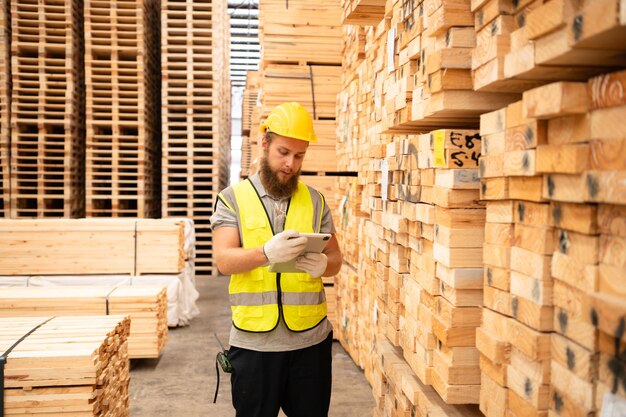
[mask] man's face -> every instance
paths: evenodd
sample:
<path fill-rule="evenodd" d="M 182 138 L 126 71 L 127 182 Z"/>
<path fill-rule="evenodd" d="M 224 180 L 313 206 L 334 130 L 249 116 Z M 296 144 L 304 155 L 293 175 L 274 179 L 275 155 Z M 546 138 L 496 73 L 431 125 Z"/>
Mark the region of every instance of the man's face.
<path fill-rule="evenodd" d="M 261 161 L 261 175 L 268 192 L 276 197 L 283 197 L 290 196 L 295 189 L 304 157 L 308 146 L 308 142 L 278 135 L 274 135 L 270 143 L 264 138 L 262 142 L 263 151 L 264 155 Z"/>

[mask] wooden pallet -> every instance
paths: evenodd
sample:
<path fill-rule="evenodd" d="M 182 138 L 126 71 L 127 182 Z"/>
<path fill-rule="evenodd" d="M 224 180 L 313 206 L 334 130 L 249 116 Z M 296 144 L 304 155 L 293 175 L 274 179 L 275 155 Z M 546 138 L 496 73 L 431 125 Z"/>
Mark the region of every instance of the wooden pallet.
<path fill-rule="evenodd" d="M 158 99 L 156 95 L 157 82 L 155 65 L 158 61 L 157 52 L 158 39 L 154 37 L 158 27 L 158 4 L 153 0 L 116 2 L 116 8 L 105 2 L 85 2 L 85 33 L 91 33 L 85 44 L 87 135 L 86 172 L 87 190 L 86 201 L 88 217 L 155 217 L 159 212 L 157 185 L 157 145 L 155 141 L 160 128 L 155 125 Z"/>
<path fill-rule="evenodd" d="M 216 194 L 228 184 L 230 153 L 229 137 L 230 94 L 224 62 L 228 61 L 227 40 L 228 23 L 225 4 L 210 0 L 199 2 L 187 1 L 183 2 L 167 1 L 162 3 L 161 26 L 161 71 L 163 75 L 162 104 L 162 212 L 164 216 L 186 216 L 195 219 L 198 235 L 198 272 L 206 272 L 206 265 L 212 265 L 210 246 L 210 227 L 207 221 L 211 214 Z"/>
<path fill-rule="evenodd" d="M 46 287 L 0 288 L 0 317 L 36 317 L 49 315 L 62 316 L 128 315 L 131 320 L 130 334 L 128 338 L 128 353 L 130 358 L 159 358 L 167 340 L 167 300 L 166 289 L 161 287 L 132 287 L 128 286 L 112 287 L 72 287 Z"/>
<path fill-rule="evenodd" d="M 75 1 L 62 4 L 44 5 L 11 2 L 11 71 L 12 75 L 11 120 L 12 127 L 10 148 L 11 160 L 11 217 L 78 217 L 84 215 L 84 180 L 82 156 L 84 152 L 84 123 L 82 82 L 84 78 L 82 48 L 79 30 L 80 14 L 79 2 Z"/>
<path fill-rule="evenodd" d="M 122 316 L 89 316 L 79 317 L 68 316 L 64 317 L 0 318 L 2 337 L 1 350 L 4 354 L 14 343 L 21 341 L 8 353 L 4 374 L 4 411 L 11 416 L 71 414 L 84 416 L 98 416 L 105 415 L 124 417 L 129 415 L 129 380 L 128 339 L 130 328 L 130 318 Z"/>

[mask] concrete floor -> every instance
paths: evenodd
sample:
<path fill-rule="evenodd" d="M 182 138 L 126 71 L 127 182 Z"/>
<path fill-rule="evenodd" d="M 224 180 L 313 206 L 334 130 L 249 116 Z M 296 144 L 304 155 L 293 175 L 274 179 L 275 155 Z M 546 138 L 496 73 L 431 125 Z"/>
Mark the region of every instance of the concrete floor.
<path fill-rule="evenodd" d="M 216 404 L 212 404 L 216 383 L 215 356 L 220 348 L 213 335 L 214 331 L 227 348 L 230 326 L 230 310 L 227 298 L 228 278 L 223 277 L 216 279 L 199 278 L 196 286 L 200 294 L 198 304 L 201 314 L 186 327 L 170 329 L 168 341 L 160 360 L 135 360 L 131 361 L 130 409 L 132 417 L 155 417 L 159 416 L 176 417 L 231 417 L 235 415 L 231 402 L 230 377 L 221 373 L 219 393 Z M 333 342 L 333 390 L 329 417 L 362 417 L 371 416 L 374 402 L 372 391 L 362 372 L 354 363 L 338 342 Z"/>

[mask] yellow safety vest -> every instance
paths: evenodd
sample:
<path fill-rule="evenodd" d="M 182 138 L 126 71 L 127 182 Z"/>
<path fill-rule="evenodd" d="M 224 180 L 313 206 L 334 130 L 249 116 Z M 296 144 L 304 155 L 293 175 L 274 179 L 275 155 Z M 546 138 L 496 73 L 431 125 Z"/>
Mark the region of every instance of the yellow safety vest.
<path fill-rule="evenodd" d="M 308 273 L 274 273 L 269 271 L 269 266 L 264 266 L 243 273 L 231 275 L 229 290 L 233 324 L 238 329 L 251 332 L 267 332 L 273 330 L 278 324 L 281 313 L 288 328 L 293 331 L 303 331 L 311 329 L 323 321 L 327 314 L 325 295 L 321 278 L 312 278 Z M 233 189 L 238 207 L 243 249 L 258 248 L 271 239 L 274 234 L 269 218 L 257 192 L 250 181 L 246 180 L 234 185 Z M 302 232 L 320 232 L 323 205 L 316 223 L 316 231 L 313 224 L 315 214 L 311 196 L 307 186 L 299 182 L 297 189 L 291 198 L 286 217 L 285 230 L 292 229 Z"/>

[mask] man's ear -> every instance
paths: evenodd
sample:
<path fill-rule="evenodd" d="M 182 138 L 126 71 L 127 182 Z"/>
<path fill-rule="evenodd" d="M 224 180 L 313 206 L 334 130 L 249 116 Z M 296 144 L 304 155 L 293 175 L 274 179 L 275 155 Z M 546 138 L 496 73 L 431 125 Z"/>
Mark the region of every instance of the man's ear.
<path fill-rule="evenodd" d="M 264 135 L 261 141 L 262 149 L 265 151 L 268 147 L 268 142 Z"/>

